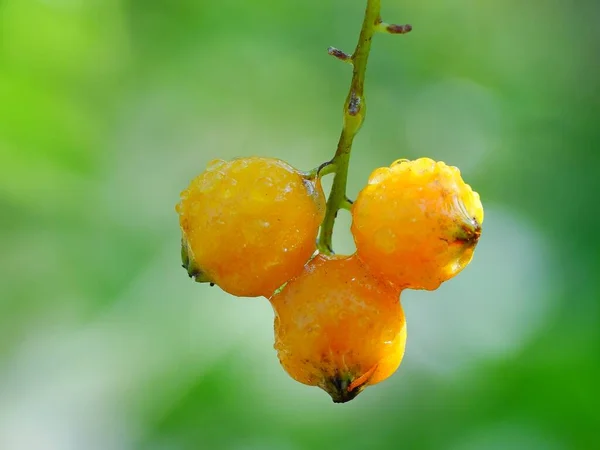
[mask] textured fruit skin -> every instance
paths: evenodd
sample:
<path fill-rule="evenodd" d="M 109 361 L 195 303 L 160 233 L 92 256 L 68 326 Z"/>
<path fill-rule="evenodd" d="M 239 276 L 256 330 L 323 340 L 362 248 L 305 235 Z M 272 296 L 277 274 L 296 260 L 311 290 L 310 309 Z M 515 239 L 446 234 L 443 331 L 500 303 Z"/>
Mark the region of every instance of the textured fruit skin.
<path fill-rule="evenodd" d="M 275 348 L 282 366 L 291 377 L 303 384 L 320 387 L 330 394 L 334 402 L 345 402 L 351 400 L 367 386 L 383 381 L 396 371 L 403 357 L 406 339 L 405 317 L 399 301 L 399 293 L 372 276 L 356 256 L 337 256 L 329 257 L 318 255 L 307 264 L 303 272 L 272 297 L 271 301 L 275 314 Z"/>
<path fill-rule="evenodd" d="M 199 273 L 193 273 L 198 280 L 213 282 L 230 294 L 244 297 L 269 296 L 285 282 L 302 271 L 303 266 L 315 251 L 317 233 L 324 215 L 325 199 L 319 181 L 305 179 L 301 173 L 283 161 L 269 158 L 249 157 L 225 161 L 217 160 L 209 163 L 206 170 L 192 181 L 188 188 L 181 193 L 181 201 L 177 206 L 183 238 L 183 245 L 189 259 Z"/>
<path fill-rule="evenodd" d="M 399 160 L 387 168 L 376 169 L 371 175 L 367 185 L 359 194 L 352 208 L 352 231 L 359 256 L 374 274 L 400 288 L 435 290 L 440 284 L 456 275 L 470 262 L 480 235 L 484 215 L 480 197 L 462 180 L 459 169 L 428 158 L 423 158 L 412 161 Z"/>

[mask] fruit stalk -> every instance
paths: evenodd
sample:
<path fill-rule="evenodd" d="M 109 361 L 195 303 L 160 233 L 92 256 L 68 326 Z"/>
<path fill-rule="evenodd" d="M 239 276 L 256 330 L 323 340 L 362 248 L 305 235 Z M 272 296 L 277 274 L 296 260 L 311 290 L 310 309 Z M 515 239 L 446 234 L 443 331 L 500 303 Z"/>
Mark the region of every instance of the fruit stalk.
<path fill-rule="evenodd" d="M 352 56 L 343 58 L 333 53 L 334 49 L 330 49 L 330 53 L 339 58 L 344 59 L 353 65 L 353 74 L 349 92 L 343 107 L 343 127 L 334 157 L 329 163 L 336 170 L 330 194 L 327 203 L 326 213 L 318 240 L 318 247 L 321 252 L 327 254 L 333 253 L 332 242 L 333 228 L 338 211 L 342 208 L 348 208 L 351 204 L 347 198 L 346 191 L 349 161 L 354 138 L 358 132 L 364 120 L 366 112 L 366 104 L 364 96 L 364 85 L 366 69 L 373 36 L 376 32 L 381 21 L 380 13 L 381 5 L 381 0 L 368 0 L 360 34 L 356 48 Z"/>

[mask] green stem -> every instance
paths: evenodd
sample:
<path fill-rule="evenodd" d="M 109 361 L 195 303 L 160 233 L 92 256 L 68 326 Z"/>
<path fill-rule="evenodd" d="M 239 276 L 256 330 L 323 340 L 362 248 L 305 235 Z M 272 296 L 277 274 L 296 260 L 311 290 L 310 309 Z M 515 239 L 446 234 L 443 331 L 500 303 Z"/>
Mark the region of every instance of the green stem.
<path fill-rule="evenodd" d="M 364 96 L 364 85 L 366 69 L 373 36 L 377 30 L 377 25 L 382 22 L 380 16 L 381 0 L 368 0 L 360 35 L 356 48 L 351 58 L 353 66 L 353 74 L 350 89 L 344 105 L 344 114 L 343 127 L 335 155 L 330 164 L 335 168 L 335 175 L 327 204 L 326 212 L 318 240 L 318 247 L 321 253 L 333 254 L 332 242 L 333 230 L 338 211 L 342 208 L 348 206 L 346 191 L 350 155 L 354 138 L 362 126 L 366 112 L 366 104 Z"/>

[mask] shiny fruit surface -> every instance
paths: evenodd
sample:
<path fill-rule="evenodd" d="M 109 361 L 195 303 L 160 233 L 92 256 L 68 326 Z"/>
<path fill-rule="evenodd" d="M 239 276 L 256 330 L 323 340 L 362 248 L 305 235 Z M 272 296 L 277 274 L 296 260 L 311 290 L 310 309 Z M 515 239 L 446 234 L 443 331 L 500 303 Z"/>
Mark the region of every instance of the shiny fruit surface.
<path fill-rule="evenodd" d="M 383 381 L 396 371 L 403 357 L 406 339 L 406 327 L 404 314 L 399 301 L 399 293 L 375 278 L 368 272 L 356 256 L 339 256 L 329 257 L 318 255 L 306 265 L 304 271 L 270 299 L 275 312 L 275 345 L 281 364 L 290 376 L 301 383 L 320 387 L 329 393 L 334 402 L 346 402 L 351 400 L 367 386 Z"/>
<path fill-rule="evenodd" d="M 413 161 L 400 160 L 388 167 L 376 169 L 371 175 L 367 185 L 359 194 L 352 208 L 352 232 L 359 257 L 375 275 L 399 288 L 434 290 L 443 282 L 453 277 L 469 264 L 480 236 L 483 219 L 483 209 L 479 195 L 464 182 L 458 169 L 428 158 L 421 158 Z"/>
<path fill-rule="evenodd" d="M 268 297 L 285 282 L 302 271 L 303 266 L 315 251 L 317 233 L 324 214 L 325 199 L 319 181 L 309 180 L 300 172 L 281 160 L 267 158 L 250 157 L 224 161 L 218 160 L 210 162 L 205 171 L 195 178 L 181 194 L 181 200 L 177 206 L 182 236 L 184 266 L 188 267 L 188 272 L 198 280 L 213 282 L 230 294 L 246 297 L 264 296 Z"/>

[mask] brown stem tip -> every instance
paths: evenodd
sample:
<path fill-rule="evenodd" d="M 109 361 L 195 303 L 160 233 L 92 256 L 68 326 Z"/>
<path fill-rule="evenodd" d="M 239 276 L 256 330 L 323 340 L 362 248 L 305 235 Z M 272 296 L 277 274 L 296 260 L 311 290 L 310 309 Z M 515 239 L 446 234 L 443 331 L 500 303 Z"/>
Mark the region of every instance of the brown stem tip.
<path fill-rule="evenodd" d="M 352 60 L 352 56 L 346 53 L 341 50 L 334 47 L 329 47 L 328 50 L 328 54 L 344 62 L 351 62 Z"/>
<path fill-rule="evenodd" d="M 387 25 L 386 29 L 388 33 L 393 34 L 405 34 L 411 31 L 412 31 L 412 26 L 409 24 L 403 25 L 393 24 L 389 24 L 391 25 Z"/>

